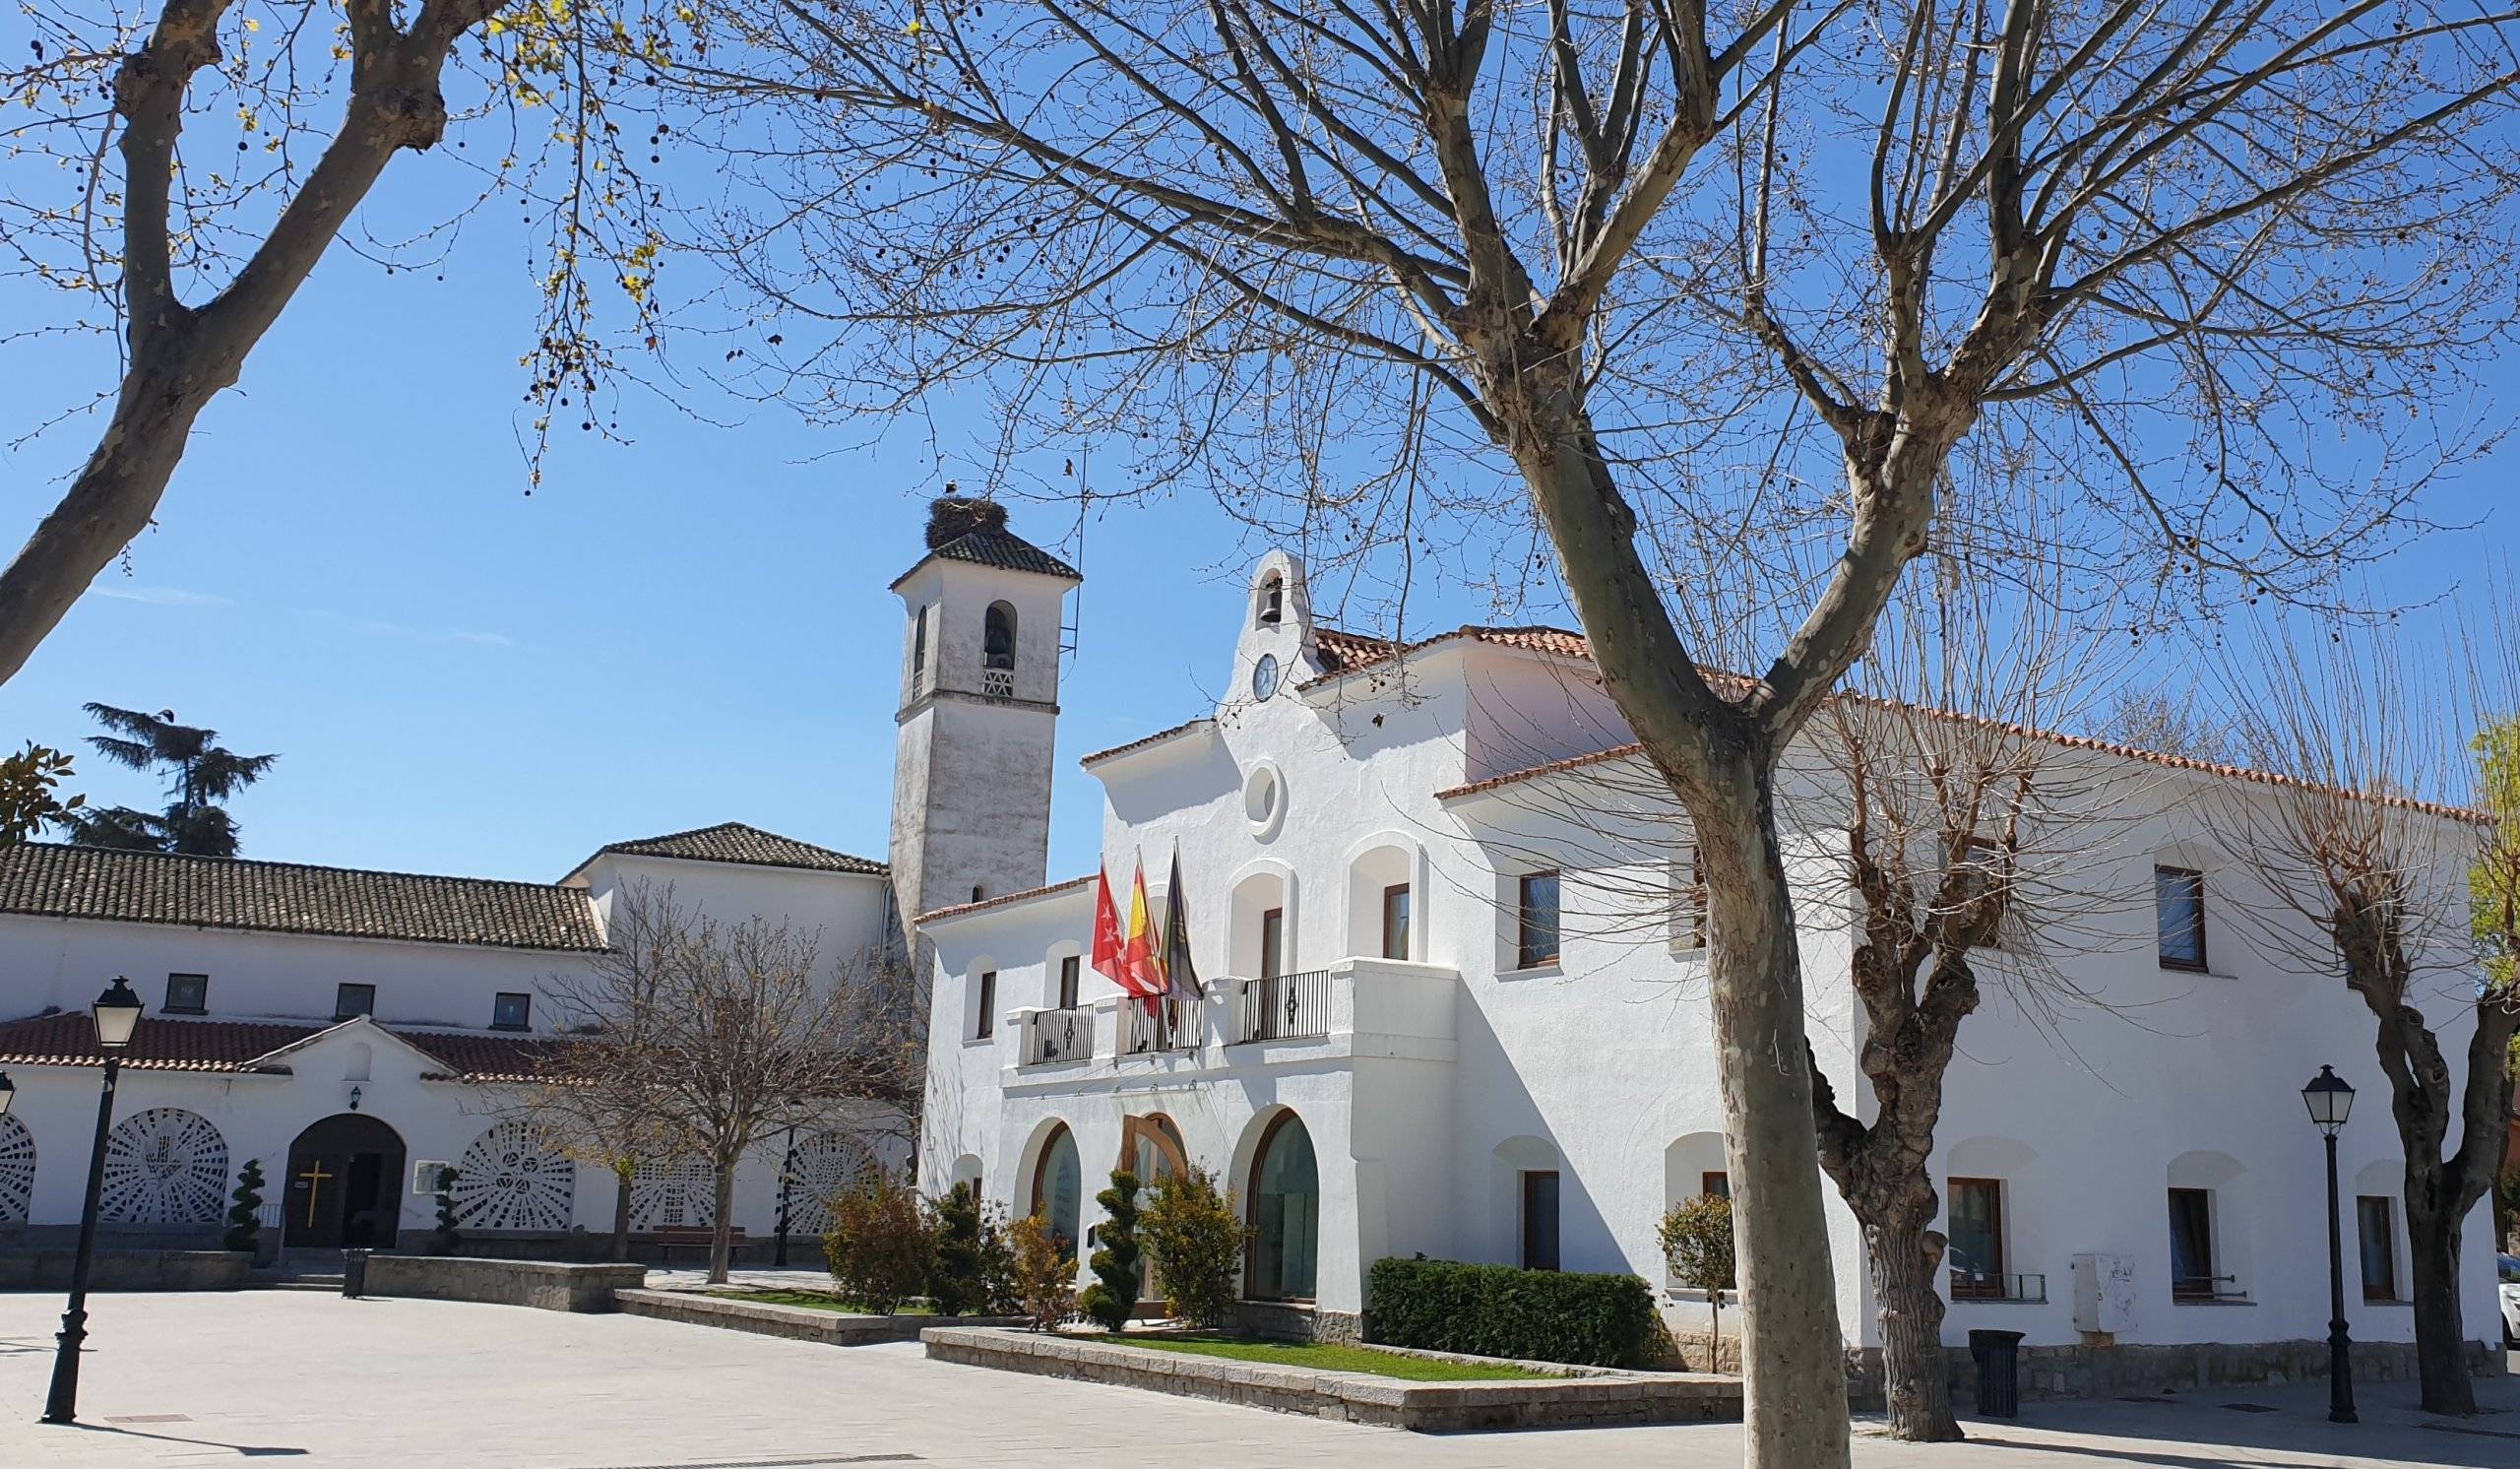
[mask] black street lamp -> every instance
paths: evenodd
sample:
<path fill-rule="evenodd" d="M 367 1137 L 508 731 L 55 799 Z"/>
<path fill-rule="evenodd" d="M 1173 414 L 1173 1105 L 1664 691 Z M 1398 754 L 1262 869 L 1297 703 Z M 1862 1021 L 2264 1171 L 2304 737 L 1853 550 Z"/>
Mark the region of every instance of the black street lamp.
<path fill-rule="evenodd" d="M 101 1197 L 102 1175 L 121 1054 L 133 1038 L 144 1006 L 123 978 L 119 978 L 92 1006 L 98 1046 L 104 1054 L 103 1078 L 72 1281 L 42 1422 L 59 1425 L 75 1424 L 80 1353 L 85 1336 L 86 1300 Z"/>
<path fill-rule="evenodd" d="M 2326 1064 L 2300 1093 L 2313 1122 L 2321 1129 L 2325 1141 L 2331 1309 L 2330 1335 L 2331 1371 L 2330 1422 L 2349 1424 L 2359 1422 L 2354 1403 L 2350 1363 L 2350 1339 L 2345 1310 L 2339 1203 L 2337 1136 L 2348 1119 L 2356 1092 Z"/>

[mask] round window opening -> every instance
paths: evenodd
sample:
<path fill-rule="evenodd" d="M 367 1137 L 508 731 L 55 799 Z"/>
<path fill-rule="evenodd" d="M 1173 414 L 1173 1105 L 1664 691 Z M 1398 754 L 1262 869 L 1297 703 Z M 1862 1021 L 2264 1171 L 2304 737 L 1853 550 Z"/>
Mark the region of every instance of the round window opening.
<path fill-rule="evenodd" d="M 1275 768 L 1265 764 L 1254 768 L 1246 778 L 1243 795 L 1246 817 L 1258 834 L 1265 838 L 1275 833 L 1282 819 L 1285 801 L 1281 780 Z"/>

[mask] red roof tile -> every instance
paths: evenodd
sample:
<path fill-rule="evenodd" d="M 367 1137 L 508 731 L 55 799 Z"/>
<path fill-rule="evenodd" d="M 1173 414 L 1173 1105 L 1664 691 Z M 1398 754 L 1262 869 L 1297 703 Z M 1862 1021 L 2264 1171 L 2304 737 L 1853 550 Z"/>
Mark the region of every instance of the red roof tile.
<path fill-rule="evenodd" d="M 332 1028 L 314 1023 L 186 1020 L 144 1015 L 122 1059 L 132 1069 L 207 1072 L 242 1072 L 257 1059 Z M 449 1070 L 432 1075 L 475 1081 L 511 1081 L 531 1078 L 537 1061 L 565 1043 L 555 1038 L 379 1028 L 441 1060 Z M 105 1056 L 95 1043 L 94 1020 L 84 1011 L 66 1011 L 0 1023 L 0 1064 L 101 1065 Z"/>
<path fill-rule="evenodd" d="M 1083 887 L 1093 882 L 1094 876 L 1090 874 L 1053 884 L 930 911 L 917 916 L 914 922 L 921 924 L 942 919 L 956 918 L 977 912 L 1027 902 Z"/>

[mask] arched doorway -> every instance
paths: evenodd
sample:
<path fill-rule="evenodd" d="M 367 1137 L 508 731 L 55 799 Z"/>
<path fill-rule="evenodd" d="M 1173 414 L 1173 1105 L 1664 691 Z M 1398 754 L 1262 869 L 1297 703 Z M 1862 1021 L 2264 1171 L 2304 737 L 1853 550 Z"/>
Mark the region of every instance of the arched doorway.
<path fill-rule="evenodd" d="M 1160 1182 L 1180 1177 L 1188 1171 L 1186 1152 L 1176 1123 L 1163 1113 L 1123 1118 L 1122 1142 L 1118 1167 L 1135 1175 L 1141 1185 L 1139 1204 L 1142 1209 L 1151 1201 L 1152 1191 Z M 1161 1287 L 1154 1273 L 1152 1260 L 1142 1258 L 1140 1266 L 1139 1314 L 1162 1313 Z"/>
<path fill-rule="evenodd" d="M 392 1127 L 372 1117 L 346 1112 L 320 1119 L 303 1130 L 290 1145 L 285 1185 L 283 1240 L 290 1247 L 392 1247 L 397 1240 L 406 1146 Z"/>
<path fill-rule="evenodd" d="M 1079 1151 L 1073 1132 L 1063 1123 L 1057 1123 L 1042 1145 L 1034 1171 L 1029 1213 L 1039 1217 L 1058 1242 L 1062 1254 L 1072 1259 L 1076 1255 L 1081 1227 L 1083 1178 Z"/>
<path fill-rule="evenodd" d="M 1281 1111 L 1270 1120 L 1254 1156 L 1249 1193 L 1252 1245 L 1247 1295 L 1254 1300 L 1311 1300 L 1315 1293 L 1318 1237 L 1319 1185 L 1315 1155 L 1306 1127 L 1292 1111 Z"/>

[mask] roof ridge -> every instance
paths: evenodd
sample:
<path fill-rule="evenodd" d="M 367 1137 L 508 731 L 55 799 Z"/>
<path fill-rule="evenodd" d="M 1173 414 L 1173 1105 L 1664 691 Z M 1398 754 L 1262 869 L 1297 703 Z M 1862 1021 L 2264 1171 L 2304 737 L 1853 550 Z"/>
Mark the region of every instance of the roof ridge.
<path fill-rule="evenodd" d="M 419 880 L 488 884 L 551 891 L 575 891 L 564 884 L 520 878 L 496 877 L 238 856 L 160 852 L 144 849 L 92 846 L 75 843 L 29 841 L 16 844 L 16 850 L 44 850 L 99 855 L 109 860 L 125 860 L 224 864 L 304 871 L 349 873 Z"/>

